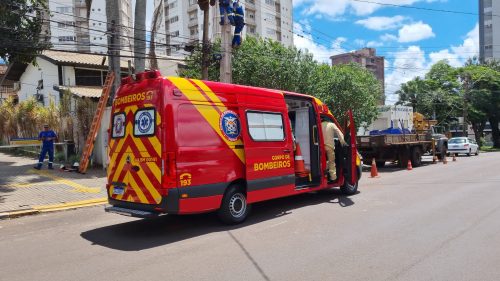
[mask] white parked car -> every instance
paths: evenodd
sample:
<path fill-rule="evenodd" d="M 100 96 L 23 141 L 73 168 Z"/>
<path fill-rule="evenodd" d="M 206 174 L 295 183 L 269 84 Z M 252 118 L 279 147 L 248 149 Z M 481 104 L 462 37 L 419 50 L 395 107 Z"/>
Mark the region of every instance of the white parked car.
<path fill-rule="evenodd" d="M 475 140 L 464 137 L 457 137 L 449 139 L 448 144 L 448 153 L 451 154 L 466 154 L 469 156 L 472 154 L 478 155 L 479 153 L 479 147 Z"/>

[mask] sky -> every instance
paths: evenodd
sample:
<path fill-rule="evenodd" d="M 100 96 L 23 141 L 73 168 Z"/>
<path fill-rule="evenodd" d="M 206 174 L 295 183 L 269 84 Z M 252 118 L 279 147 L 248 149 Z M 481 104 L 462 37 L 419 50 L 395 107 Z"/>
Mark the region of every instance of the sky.
<path fill-rule="evenodd" d="M 398 100 L 394 92 L 398 90 L 401 84 L 418 76 L 423 76 L 434 63 L 446 58 L 452 66 L 461 66 L 468 58 L 479 54 L 478 0 L 294 0 L 293 16 L 294 24 L 294 43 L 298 48 L 307 49 L 313 54 L 316 60 L 329 63 L 329 57 L 336 54 L 348 52 L 365 47 L 375 47 L 378 55 L 385 57 L 385 76 L 386 104 L 393 104 Z M 469 14 L 452 13 L 441 11 L 432 11 L 428 9 L 464 12 Z M 382 4 L 404 5 L 423 9 L 406 8 Z"/>

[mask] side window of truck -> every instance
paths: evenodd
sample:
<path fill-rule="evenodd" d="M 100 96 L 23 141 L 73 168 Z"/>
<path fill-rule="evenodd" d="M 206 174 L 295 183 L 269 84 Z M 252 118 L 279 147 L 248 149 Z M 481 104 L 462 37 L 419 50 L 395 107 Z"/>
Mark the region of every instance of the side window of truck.
<path fill-rule="evenodd" d="M 262 112 L 254 111 L 250 111 L 246 113 L 246 115 L 248 124 L 249 134 L 253 141 L 283 141 L 285 138 L 283 115 L 280 113 Z"/>
<path fill-rule="evenodd" d="M 148 108 L 142 108 L 136 111 L 134 115 L 134 130 L 133 132 L 135 137 L 146 137 L 155 135 L 156 123 L 156 113 L 155 108 L 150 107 Z"/>

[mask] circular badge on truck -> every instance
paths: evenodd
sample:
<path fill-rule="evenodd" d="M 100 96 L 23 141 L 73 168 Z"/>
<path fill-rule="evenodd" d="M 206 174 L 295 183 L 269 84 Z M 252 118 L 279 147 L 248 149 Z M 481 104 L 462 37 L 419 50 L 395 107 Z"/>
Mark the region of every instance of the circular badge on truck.
<path fill-rule="evenodd" d="M 220 117 L 220 128 L 226 138 L 230 141 L 237 141 L 240 136 L 241 127 L 240 122 L 238 115 L 234 112 L 230 110 L 226 110 L 228 111 L 223 112 Z"/>
<path fill-rule="evenodd" d="M 152 127 L 154 121 L 153 117 L 149 111 L 142 111 L 139 115 L 138 119 L 139 125 L 138 123 L 138 128 L 141 134 L 147 134 L 151 131 L 151 127 Z"/>

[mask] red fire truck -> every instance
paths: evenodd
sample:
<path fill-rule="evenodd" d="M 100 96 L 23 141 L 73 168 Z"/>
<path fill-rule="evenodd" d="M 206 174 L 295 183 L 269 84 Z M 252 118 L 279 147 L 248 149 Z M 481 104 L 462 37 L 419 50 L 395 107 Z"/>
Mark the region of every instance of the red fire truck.
<path fill-rule="evenodd" d="M 330 182 L 327 176 L 327 164 L 321 127 L 321 118 L 326 118 L 338 123 L 325 104 L 312 96 L 275 90 L 175 77 L 162 77 L 158 71 L 138 73 L 135 77 L 124 78 L 113 102 L 109 141 L 109 159 L 107 191 L 110 205 L 105 211 L 131 216 L 148 218 L 164 214 L 191 214 L 218 210 L 219 216 L 224 223 L 240 223 L 247 217 L 252 203 L 287 196 L 336 187 L 340 187 L 343 193 L 350 195 L 356 193 L 361 172 L 361 162 L 356 148 L 354 122 L 350 111 L 344 130 L 347 146 L 343 146 L 336 140 L 337 179 Z"/>

